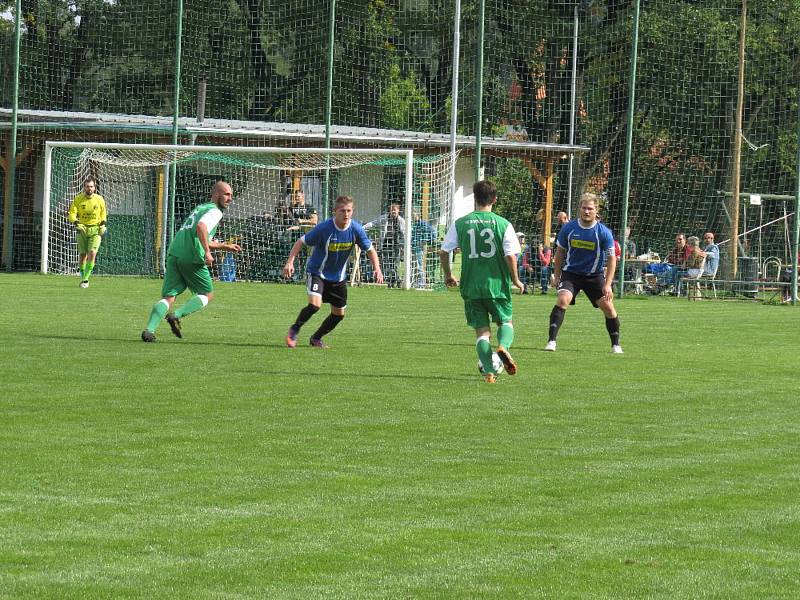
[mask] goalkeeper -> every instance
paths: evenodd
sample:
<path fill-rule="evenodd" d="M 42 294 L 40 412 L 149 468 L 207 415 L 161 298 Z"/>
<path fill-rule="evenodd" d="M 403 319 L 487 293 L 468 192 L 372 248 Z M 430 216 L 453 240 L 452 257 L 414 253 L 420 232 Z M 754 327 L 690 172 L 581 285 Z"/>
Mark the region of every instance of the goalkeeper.
<path fill-rule="evenodd" d="M 162 297 L 152 308 L 146 329 L 142 331 L 141 337 L 144 342 L 156 342 L 155 330 L 162 319 L 166 319 L 174 336 L 182 338 L 180 319 L 204 308 L 213 298 L 213 287 L 210 269 L 214 261 L 211 250 L 222 250 L 240 253 L 241 247 L 237 244 L 214 241 L 213 237 L 225 211 L 232 200 L 232 190 L 229 184 L 218 180 L 212 188 L 211 201 L 198 205 L 188 216 L 170 244 L 162 289 Z M 194 294 L 189 300 L 173 313 L 171 309 L 175 298 L 188 287 Z"/>
<path fill-rule="evenodd" d="M 79 262 L 78 269 L 81 276 L 80 288 L 88 288 L 90 277 L 94 268 L 97 254 L 103 236 L 106 232 L 107 209 L 104 199 L 101 195 L 96 193 L 96 181 L 92 178 L 87 178 L 84 183 L 84 190 L 73 199 L 68 212 L 68 220 L 76 227 L 77 235 L 77 245 L 79 253 Z"/>

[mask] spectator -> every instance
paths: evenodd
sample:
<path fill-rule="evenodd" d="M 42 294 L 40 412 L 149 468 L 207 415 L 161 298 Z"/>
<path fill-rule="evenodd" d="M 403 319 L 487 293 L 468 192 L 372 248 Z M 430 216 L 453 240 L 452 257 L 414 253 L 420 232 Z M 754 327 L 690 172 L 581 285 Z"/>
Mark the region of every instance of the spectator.
<path fill-rule="evenodd" d="M 691 249 L 687 246 L 687 242 L 685 234 L 681 232 L 676 235 L 675 244 L 666 257 L 665 262 L 669 263 L 677 267 L 681 268 L 685 267 L 686 260 L 691 253 Z"/>
<path fill-rule="evenodd" d="M 539 243 L 538 248 L 537 255 L 539 267 L 539 278 L 542 295 L 547 294 L 550 280 L 550 267 L 552 255 L 552 251 L 550 247 Z"/>
<path fill-rule="evenodd" d="M 399 286 L 399 263 L 401 259 L 405 233 L 405 220 L 400 215 L 400 204 L 392 201 L 388 208 L 388 212 L 374 220 L 363 225 L 364 229 L 369 230 L 378 226 L 380 232 L 378 250 L 381 264 L 384 270 L 384 278 L 389 287 Z"/>
<path fill-rule="evenodd" d="M 637 247 L 635 242 L 630 238 L 631 232 L 631 228 L 626 226 L 625 233 L 625 258 L 637 258 Z"/>
<path fill-rule="evenodd" d="M 291 205 L 289 209 L 293 221 L 288 230 L 293 231 L 303 228 L 307 229 L 312 228 L 318 224 L 318 216 L 317 211 L 312 205 L 305 202 L 305 196 L 303 190 L 298 190 L 293 196 Z"/>
<path fill-rule="evenodd" d="M 411 249 L 414 262 L 414 270 L 411 275 L 416 275 L 414 282 L 415 287 L 425 287 L 427 279 L 427 245 L 436 242 L 437 236 L 435 230 L 427 221 L 423 220 L 418 212 L 414 212 L 414 220 L 412 224 L 411 243 Z"/>
<path fill-rule="evenodd" d="M 700 241 L 697 236 L 690 236 L 687 240 L 687 247 L 691 250 L 685 262 L 686 274 L 687 279 L 691 279 L 698 280 L 703 273 L 706 255 L 706 253 L 699 248 Z M 698 299 L 700 291 L 698 282 L 691 282 L 687 284 L 687 296 L 691 299 Z"/>
<path fill-rule="evenodd" d="M 714 234 L 711 232 L 706 232 L 703 237 L 706 245 L 704 251 L 706 255 L 706 259 L 703 276 L 710 278 L 715 278 L 718 269 L 720 258 L 720 252 L 719 247 L 714 240 Z"/>
<path fill-rule="evenodd" d="M 521 294 L 529 293 L 531 283 L 535 275 L 530 246 L 526 242 L 525 234 L 521 231 L 516 233 L 520 246 L 520 252 L 517 256 L 518 272 L 519 277 L 523 284 L 524 288 Z"/>

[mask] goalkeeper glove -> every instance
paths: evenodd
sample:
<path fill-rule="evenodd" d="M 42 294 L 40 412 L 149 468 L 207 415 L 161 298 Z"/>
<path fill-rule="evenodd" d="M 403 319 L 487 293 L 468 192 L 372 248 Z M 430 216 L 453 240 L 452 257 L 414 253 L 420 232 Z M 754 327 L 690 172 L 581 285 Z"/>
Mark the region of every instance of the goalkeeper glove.
<path fill-rule="evenodd" d="M 77 231 L 82 234 L 86 234 L 86 226 L 77 221 L 76 220 L 75 225 Z"/>
<path fill-rule="evenodd" d="M 107 231 L 107 227 L 104 225 L 100 225 L 99 228 L 99 234 L 101 237 L 105 235 Z"/>

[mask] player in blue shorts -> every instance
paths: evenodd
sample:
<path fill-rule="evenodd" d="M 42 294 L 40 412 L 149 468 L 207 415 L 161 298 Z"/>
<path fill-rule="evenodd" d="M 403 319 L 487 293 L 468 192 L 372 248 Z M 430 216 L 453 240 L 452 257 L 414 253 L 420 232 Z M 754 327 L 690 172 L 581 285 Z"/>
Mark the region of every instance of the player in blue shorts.
<path fill-rule="evenodd" d="M 562 324 L 567 307 L 572 304 L 580 291 L 584 292 L 595 308 L 599 308 L 605 316 L 606 327 L 610 337 L 613 353 L 622 355 L 623 351 L 619 343 L 619 319 L 613 304 L 612 284 L 616 268 L 616 258 L 612 231 L 597 219 L 597 196 L 589 193 L 582 195 L 578 218 L 568 222 L 560 230 L 557 239 L 557 248 L 554 260 L 554 276 L 557 289 L 557 301 L 550 314 L 549 337 L 545 350 L 555 351 L 558 332 Z"/>
<path fill-rule="evenodd" d="M 314 248 L 306 266 L 308 303 L 300 312 L 295 322 L 290 326 L 285 340 L 288 347 L 293 348 L 297 345 L 297 336 L 301 328 L 320 308 L 323 302 L 331 304 L 331 312 L 310 339 L 311 347 L 328 348 L 321 338 L 336 327 L 344 317 L 347 300 L 346 272 L 348 259 L 356 243 L 366 253 L 372 265 L 376 283 L 383 283 L 383 277 L 377 253 L 360 223 L 352 219 L 354 201 L 348 196 L 339 196 L 335 201 L 334 216 L 316 226 L 296 241 L 290 252 L 283 270 L 283 276 L 288 279 L 294 274 L 294 262 L 304 245 Z"/>

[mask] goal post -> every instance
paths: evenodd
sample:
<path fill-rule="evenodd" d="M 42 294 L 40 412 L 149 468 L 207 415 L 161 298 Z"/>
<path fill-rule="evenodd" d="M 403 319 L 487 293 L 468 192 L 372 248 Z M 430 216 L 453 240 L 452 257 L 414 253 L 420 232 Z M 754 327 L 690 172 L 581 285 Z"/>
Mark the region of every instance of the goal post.
<path fill-rule="evenodd" d="M 215 276 L 231 280 L 279 281 L 282 267 L 292 243 L 311 227 L 292 220 L 292 212 L 304 210 L 296 203 L 303 191 L 307 212 L 323 220 L 339 194 L 355 198 L 354 218 L 363 223 L 378 221 L 392 203 L 401 203 L 407 234 L 394 238 L 400 246 L 395 247 L 378 225 L 368 231 L 383 260 L 394 262 L 397 287 L 430 287 L 440 284 L 440 275 L 433 264 L 433 249 L 420 242 L 416 223 L 426 222 L 440 239 L 453 208 L 449 184 L 454 162 L 449 154 L 417 156 L 409 149 L 363 148 L 349 149 L 121 144 L 81 142 L 47 142 L 45 148 L 41 259 L 41 272 L 74 273 L 78 259 L 74 233 L 67 221 L 67 208 L 87 177 L 93 177 L 108 206 L 108 231 L 100 250 L 96 273 L 157 276 L 163 272 L 164 255 L 174 230 L 195 205 L 208 199 L 213 181 L 225 180 L 234 188 L 234 200 L 216 236 L 239 242 L 244 249 L 240 256 L 221 256 Z M 364 256 L 358 271 L 357 284 L 373 283 L 374 277 Z M 174 186 L 169 185 L 170 165 L 176 165 Z M 170 186 L 176 189 L 175 198 L 168 198 Z M 330 189 L 324 198 L 326 174 Z"/>

